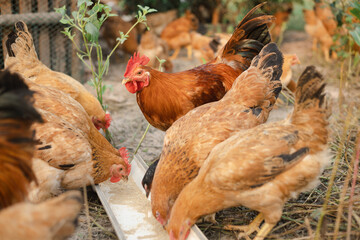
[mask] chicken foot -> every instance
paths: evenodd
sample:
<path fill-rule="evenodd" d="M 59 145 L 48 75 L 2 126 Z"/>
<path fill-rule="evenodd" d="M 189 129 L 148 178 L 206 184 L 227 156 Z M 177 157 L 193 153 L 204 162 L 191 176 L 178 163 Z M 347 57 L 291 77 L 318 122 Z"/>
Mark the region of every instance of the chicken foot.
<path fill-rule="evenodd" d="M 263 240 L 271 231 L 276 224 L 270 224 L 265 222 L 263 226 L 262 226 L 260 230 L 254 239 L 255 240 Z"/>
<path fill-rule="evenodd" d="M 175 49 L 175 50 L 171 57 L 169 57 L 169 60 L 173 60 L 176 59 L 176 58 L 178 55 L 180 51 L 180 48 L 179 48 Z"/>
<path fill-rule="evenodd" d="M 256 231 L 259 233 L 261 231 L 259 227 L 262 222 L 264 219 L 264 217 L 262 213 L 259 213 L 253 221 L 248 225 L 239 226 L 235 225 L 228 225 L 224 227 L 224 229 L 229 230 L 238 231 L 242 231 L 240 234 L 239 232 L 238 239 L 244 237 L 248 240 L 252 240 L 249 237 L 249 235 Z"/>
<path fill-rule="evenodd" d="M 187 48 L 187 56 L 190 61 L 192 58 L 192 45 L 189 45 L 185 48 Z"/>

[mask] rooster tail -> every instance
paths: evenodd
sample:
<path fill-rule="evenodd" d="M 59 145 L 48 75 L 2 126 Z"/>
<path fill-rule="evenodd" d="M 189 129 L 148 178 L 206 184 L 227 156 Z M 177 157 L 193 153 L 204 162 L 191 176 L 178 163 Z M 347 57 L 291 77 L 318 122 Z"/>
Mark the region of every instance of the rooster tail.
<path fill-rule="evenodd" d="M 24 59 L 31 60 L 35 61 L 34 60 L 38 61 L 38 57 L 34 46 L 32 37 L 28 30 L 27 26 L 23 21 L 19 21 L 15 23 L 15 25 L 14 30 L 8 34 L 8 37 L 5 44 L 6 44 L 6 48 L 9 56 Z"/>
<path fill-rule="evenodd" d="M 8 70 L 3 70 L 5 71 L 0 71 L 0 119 L 17 119 L 30 122 L 28 123 L 38 122 L 43 122 L 41 115 L 37 112 L 33 106 L 33 91 L 29 90 L 23 79 L 17 73 L 12 73 Z"/>
<path fill-rule="evenodd" d="M 295 104 L 294 111 L 295 113 L 300 111 L 312 109 L 327 109 L 327 105 L 325 103 L 325 95 L 324 91 L 325 87 L 325 83 L 322 75 L 318 72 L 314 66 L 308 66 L 304 71 L 300 77 L 298 81 L 296 90 L 295 95 Z"/>
<path fill-rule="evenodd" d="M 262 3 L 254 7 L 243 19 L 238 25 L 233 33 L 231 37 L 224 47 L 224 48 L 217 61 L 225 63 L 229 65 L 235 69 L 242 69 L 244 72 L 250 65 L 251 61 L 255 56 L 259 54 L 264 45 L 268 44 L 271 40 L 267 25 L 273 21 L 274 17 L 270 15 L 255 15 L 254 12 L 266 3 Z"/>
<path fill-rule="evenodd" d="M 280 79 L 283 71 L 282 69 L 284 61 L 284 58 L 282 53 L 279 49 L 275 43 L 270 43 L 265 46 L 257 56 L 252 59 L 251 67 L 255 67 L 258 68 L 266 79 L 269 79 L 271 88 L 276 102 L 277 98 L 282 89 L 282 85 Z M 275 103 L 275 102 L 272 102 L 272 106 Z"/>
<path fill-rule="evenodd" d="M 326 128 L 328 124 L 327 120 L 331 113 L 324 91 L 325 87 L 325 83 L 322 75 L 318 72 L 314 66 L 308 66 L 304 71 L 300 77 L 298 81 L 296 90 L 295 95 L 295 104 L 293 113 L 291 119 L 292 124 L 296 125 L 299 127 L 303 127 L 305 132 L 311 130 L 312 137 L 312 141 L 320 140 L 321 142 L 325 144 L 327 140 L 327 130 Z"/>

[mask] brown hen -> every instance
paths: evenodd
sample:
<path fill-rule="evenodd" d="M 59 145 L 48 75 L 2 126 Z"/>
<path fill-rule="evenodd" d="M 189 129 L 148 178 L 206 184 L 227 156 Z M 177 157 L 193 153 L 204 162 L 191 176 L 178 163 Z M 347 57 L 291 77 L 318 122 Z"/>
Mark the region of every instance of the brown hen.
<path fill-rule="evenodd" d="M 281 82 L 279 81 L 282 71 L 283 58 L 282 54 L 274 43 L 270 43 L 264 47 L 262 51 L 253 60 L 251 66 L 236 79 L 233 86 L 221 100 L 203 105 L 194 109 L 178 120 L 167 130 L 161 155 L 160 160 L 156 169 L 151 191 L 151 200 L 152 210 L 158 221 L 164 225 L 168 219 L 172 206 L 181 190 L 197 175 L 200 168 L 210 152 L 216 145 L 228 138 L 238 130 L 252 128 L 266 121 L 271 110 L 281 89 Z"/>
<path fill-rule="evenodd" d="M 15 24 L 15 30 L 9 34 L 6 44 L 8 55 L 5 61 L 5 66 L 11 67 L 11 71 L 16 72 L 27 78 L 29 78 L 36 83 L 41 85 L 53 87 L 66 93 L 79 102 L 91 118 L 94 124 L 98 129 L 102 128 L 107 129 L 110 125 L 111 120 L 110 115 L 105 113 L 96 97 L 86 90 L 84 86 L 79 82 L 71 77 L 63 73 L 54 71 L 50 69 L 39 60 L 33 44 L 33 39 L 25 23 L 20 21 Z"/>
<path fill-rule="evenodd" d="M 171 61 L 176 58 L 179 52 L 182 47 L 187 47 L 188 51 L 188 58 L 191 58 L 191 39 L 190 32 L 197 29 L 199 23 L 197 18 L 188 9 L 184 16 L 175 20 L 167 25 L 163 30 L 161 34 L 161 38 L 166 42 L 171 50 L 176 50 L 170 58 Z"/>
<path fill-rule="evenodd" d="M 44 120 L 44 124 L 34 124 L 38 141 L 34 156 L 39 159 L 34 159 L 33 168 L 38 181 L 38 185 L 33 184 L 30 195 L 31 201 L 40 201 L 54 195 L 59 194 L 61 188 L 70 189 L 80 188 L 85 185 L 90 185 L 94 183 L 99 183 L 109 179 L 113 182 L 120 181 L 122 177 L 126 179 L 130 172 L 131 166 L 128 162 L 126 150 L 123 148 L 116 150 L 95 127 L 87 114 L 81 105 L 67 94 L 54 88 L 39 85 L 26 78 L 25 81 L 31 90 L 35 92 L 34 97 L 35 101 L 34 105 Z M 13 82 L 15 81 L 20 82 L 24 81 L 17 73 L 9 74 Z"/>
<path fill-rule="evenodd" d="M 31 127 L 33 123 L 43 121 L 40 115 L 33 107 L 33 92 L 29 90 L 25 84 L 7 71 L 0 72 L 0 209 L 5 208 L 15 203 L 22 202 L 27 198 L 30 182 L 37 181 L 31 168 L 32 164 L 32 159 L 35 147 L 34 133 Z"/>

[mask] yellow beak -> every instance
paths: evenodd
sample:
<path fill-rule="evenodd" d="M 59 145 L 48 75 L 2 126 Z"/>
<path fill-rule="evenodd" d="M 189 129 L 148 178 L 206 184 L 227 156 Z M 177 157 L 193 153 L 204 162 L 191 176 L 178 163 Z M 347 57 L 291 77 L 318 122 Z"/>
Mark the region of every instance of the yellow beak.
<path fill-rule="evenodd" d="M 131 81 L 131 79 L 127 78 L 126 78 L 122 80 L 122 84 L 125 85 L 126 83 Z"/>

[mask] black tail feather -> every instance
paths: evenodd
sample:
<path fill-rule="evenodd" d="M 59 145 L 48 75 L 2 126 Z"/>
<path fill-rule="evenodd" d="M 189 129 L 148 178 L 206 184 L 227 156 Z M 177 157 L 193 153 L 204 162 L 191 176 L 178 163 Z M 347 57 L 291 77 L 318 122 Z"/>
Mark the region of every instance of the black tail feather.
<path fill-rule="evenodd" d="M 33 91 L 29 90 L 29 89 L 20 75 L 11 72 L 6 70 L 0 72 L 0 119 L 10 118 L 21 119 L 34 122 L 43 122 L 41 115 L 37 112 L 33 106 Z"/>

